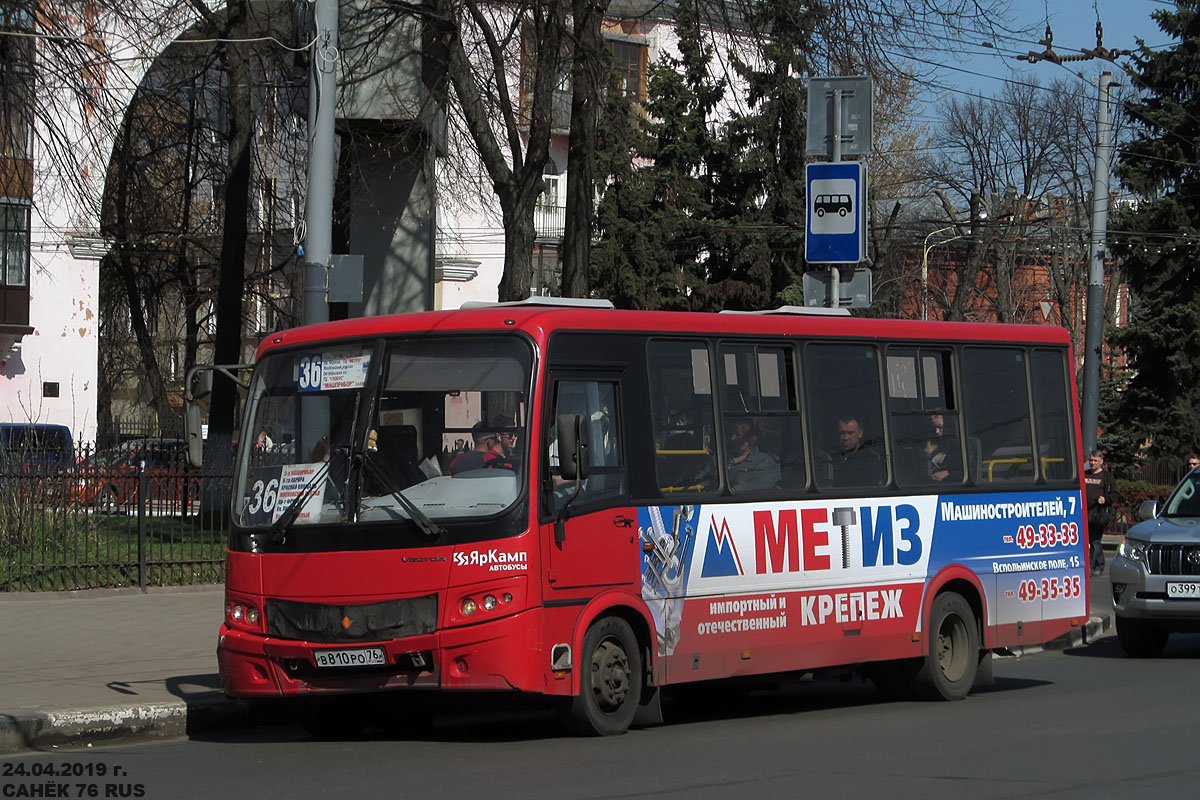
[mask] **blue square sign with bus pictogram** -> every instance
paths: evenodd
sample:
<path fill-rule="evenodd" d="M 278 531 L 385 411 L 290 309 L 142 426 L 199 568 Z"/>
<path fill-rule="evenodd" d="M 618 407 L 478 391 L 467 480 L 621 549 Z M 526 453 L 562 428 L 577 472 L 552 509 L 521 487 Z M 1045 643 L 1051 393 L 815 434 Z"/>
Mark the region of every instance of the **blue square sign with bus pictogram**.
<path fill-rule="evenodd" d="M 865 254 L 866 210 L 866 165 L 861 162 L 826 162 L 806 164 L 806 216 L 805 259 L 810 263 L 837 263 L 856 264 L 863 260 Z"/>

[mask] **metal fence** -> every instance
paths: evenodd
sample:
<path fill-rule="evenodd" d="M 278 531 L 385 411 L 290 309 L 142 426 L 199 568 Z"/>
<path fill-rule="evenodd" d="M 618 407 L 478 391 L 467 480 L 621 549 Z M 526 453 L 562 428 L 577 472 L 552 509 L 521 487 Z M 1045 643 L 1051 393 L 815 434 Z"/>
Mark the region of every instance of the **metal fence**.
<path fill-rule="evenodd" d="M 77 447 L 73 459 L 56 461 L 20 453 L 0 464 L 0 592 L 176 585 L 222 582 L 223 578 L 230 474 L 204 474 L 186 465 L 182 439 L 130 439 L 112 447 Z"/>

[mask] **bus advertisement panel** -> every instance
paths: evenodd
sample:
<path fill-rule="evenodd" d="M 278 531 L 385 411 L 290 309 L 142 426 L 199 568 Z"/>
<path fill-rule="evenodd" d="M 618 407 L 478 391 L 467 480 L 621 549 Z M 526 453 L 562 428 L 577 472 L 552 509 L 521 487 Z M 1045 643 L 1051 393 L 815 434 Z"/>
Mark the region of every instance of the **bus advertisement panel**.
<path fill-rule="evenodd" d="M 676 680 L 696 680 L 714 676 L 693 667 L 691 654 L 757 649 L 755 671 L 767 660 L 780 670 L 788 669 L 789 647 L 805 646 L 810 667 L 845 663 L 844 638 L 855 635 L 854 650 L 861 661 L 904 657 L 906 644 L 921 635 L 926 591 L 945 570 L 973 584 L 989 613 L 985 624 L 998 640 L 1015 640 L 1015 626 L 1046 617 L 1067 620 L 1087 615 L 1084 562 L 1080 554 L 1081 511 L 1075 494 L 1069 492 L 900 497 L 795 503 L 729 504 L 639 508 L 642 543 L 642 595 L 653 615 L 658 651 L 669 662 L 677 651 L 689 655 Z"/>
<path fill-rule="evenodd" d="M 225 691 L 235 697 L 319 696 L 329 702 L 306 704 L 308 725 L 347 733 L 367 704 L 342 704 L 346 696 L 421 689 L 519 691 L 557 696 L 573 730 L 608 735 L 660 717 L 659 690 L 671 684 L 754 675 L 859 670 L 888 695 L 956 699 L 968 694 L 995 649 L 1043 643 L 1087 621 L 1087 605 L 1078 426 L 1068 338 L 1056 328 L 876 320 L 793 313 L 750 315 L 633 312 L 531 303 L 346 321 L 279 332 L 263 342 L 249 386 L 235 475 L 218 661 Z"/>

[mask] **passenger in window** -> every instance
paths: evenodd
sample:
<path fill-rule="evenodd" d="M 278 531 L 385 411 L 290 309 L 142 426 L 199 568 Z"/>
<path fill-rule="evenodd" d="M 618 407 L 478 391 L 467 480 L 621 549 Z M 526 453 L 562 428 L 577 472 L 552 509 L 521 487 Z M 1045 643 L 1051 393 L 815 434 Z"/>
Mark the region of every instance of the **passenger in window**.
<path fill-rule="evenodd" d="M 759 431 L 751 421 L 740 421 L 732 424 L 729 433 L 729 455 L 728 476 L 730 489 L 735 493 L 739 492 L 771 489 L 776 487 L 780 478 L 780 468 L 776 457 L 758 449 Z"/>
<path fill-rule="evenodd" d="M 502 457 L 502 449 L 499 435 L 495 432 L 481 420 L 472 427 L 472 436 L 473 444 L 472 449 L 465 452 L 455 458 L 450 464 L 449 473 L 453 475 L 467 471 L 486 467 L 490 461 Z"/>
<path fill-rule="evenodd" d="M 957 437 L 953 431 L 947 433 L 944 414 L 933 414 L 930 419 L 931 433 L 924 449 L 929 459 L 930 478 L 935 481 L 942 481 L 946 480 L 957 481 L 961 479 L 962 471 L 961 457 Z"/>
<path fill-rule="evenodd" d="M 871 443 L 859 418 L 853 415 L 838 418 L 838 435 L 841 451 L 832 456 L 832 477 L 835 485 L 877 485 L 883 483 L 885 472 L 883 460 L 876 446 Z"/>
<path fill-rule="evenodd" d="M 500 418 L 494 427 L 498 430 L 498 456 L 488 462 L 487 466 L 494 468 L 518 469 L 519 454 L 518 450 L 519 434 L 515 428 L 516 422 L 510 417 Z"/>

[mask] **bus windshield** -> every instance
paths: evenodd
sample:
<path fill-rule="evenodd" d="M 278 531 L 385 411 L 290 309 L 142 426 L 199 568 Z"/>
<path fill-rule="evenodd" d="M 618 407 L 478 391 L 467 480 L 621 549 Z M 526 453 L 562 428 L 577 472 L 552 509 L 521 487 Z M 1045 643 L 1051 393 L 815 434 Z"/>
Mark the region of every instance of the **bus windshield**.
<path fill-rule="evenodd" d="M 244 434 L 253 444 L 242 449 L 235 484 L 240 490 L 234 506 L 236 522 L 244 528 L 386 522 L 414 519 L 427 533 L 441 529 L 429 520 L 484 517 L 507 510 L 521 493 L 527 460 L 525 435 L 532 354 L 530 346 L 516 336 L 469 336 L 411 338 L 318 345 L 266 355 L 256 368 L 250 389 Z"/>

